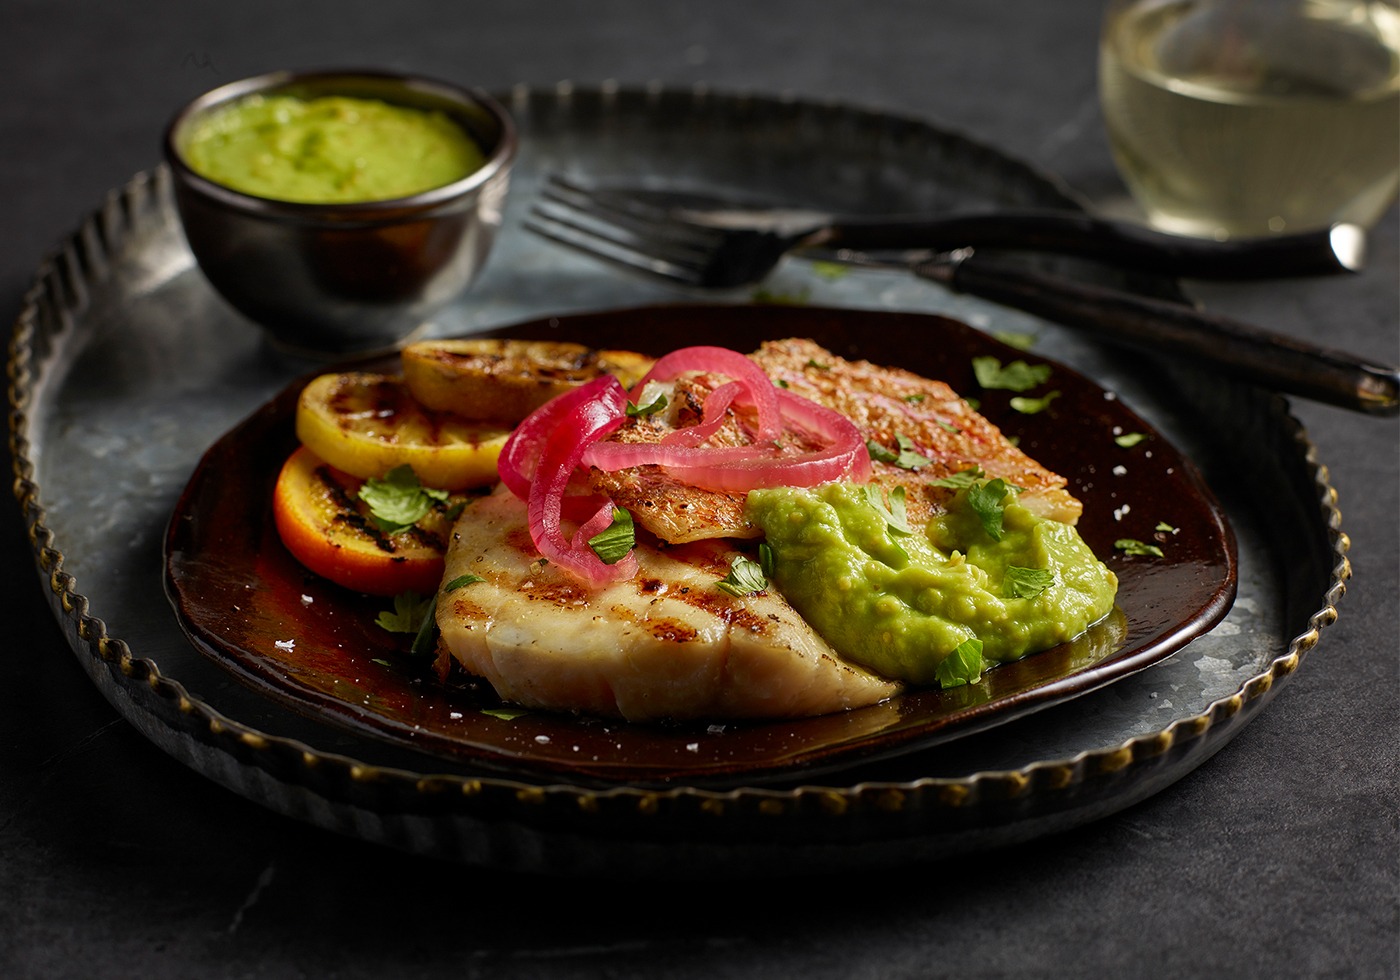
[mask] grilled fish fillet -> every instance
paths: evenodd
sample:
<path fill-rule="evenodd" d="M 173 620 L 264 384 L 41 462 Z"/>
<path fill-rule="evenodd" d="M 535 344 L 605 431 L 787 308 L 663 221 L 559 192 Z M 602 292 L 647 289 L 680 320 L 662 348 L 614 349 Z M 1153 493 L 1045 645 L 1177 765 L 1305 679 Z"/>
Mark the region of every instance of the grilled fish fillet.
<path fill-rule="evenodd" d="M 897 436 L 907 439 L 928 464 L 912 470 L 872 460 L 873 480 L 889 491 L 900 485 L 906 488 L 908 520 L 920 525 L 941 511 L 954 491 L 934 482 L 974 466 L 1023 489 L 1017 500 L 1040 517 L 1076 524 L 1083 505 L 1066 490 L 1066 480 L 1032 460 L 942 381 L 926 379 L 904 370 L 842 359 L 809 339 L 766 341 L 752 357 L 772 379 L 794 393 L 833 409 L 851 420 L 865 437 L 897 451 Z M 682 543 L 715 537 L 748 538 L 760 535 L 743 517 L 745 495 L 708 490 L 682 483 L 655 465 L 608 473 L 594 471 L 589 479 L 594 489 L 630 511 L 637 522 L 665 542 Z M 631 419 L 610 438 L 622 441 L 658 441 L 672 428 L 697 421 L 704 395 L 724 379 L 692 374 L 679 380 L 671 398 L 675 407 L 670 414 Z M 710 444 L 742 444 L 752 433 L 749 422 L 740 411 L 726 423 Z M 791 452 L 807 448 L 799 434 L 788 439 Z"/>
<path fill-rule="evenodd" d="M 728 574 L 734 547 L 714 540 L 665 549 L 638 543 L 639 573 L 633 580 L 592 591 L 540 560 L 529 536 L 525 505 L 500 486 L 492 494 L 473 503 L 459 520 L 447 553 L 444 583 L 470 574 L 481 579 L 440 594 L 436 614 L 444 649 L 468 671 L 487 680 L 502 698 L 529 707 L 574 711 L 634 721 L 802 717 L 875 704 L 898 692 L 899 685 L 841 659 L 776 591 L 733 598 L 715 587 Z"/>

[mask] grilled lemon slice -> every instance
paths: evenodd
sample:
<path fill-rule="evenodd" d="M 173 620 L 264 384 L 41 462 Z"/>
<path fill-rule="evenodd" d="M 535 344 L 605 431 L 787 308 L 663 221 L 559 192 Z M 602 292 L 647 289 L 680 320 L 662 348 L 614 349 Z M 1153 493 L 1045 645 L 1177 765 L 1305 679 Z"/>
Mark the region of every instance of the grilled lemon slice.
<path fill-rule="evenodd" d="M 453 490 L 482 486 L 497 480 L 497 459 L 510 431 L 506 427 L 425 408 L 414 398 L 401 377 L 364 372 L 323 374 L 310 382 L 301 393 L 296 413 L 296 434 L 304 446 L 331 466 L 362 479 L 381 478 L 396 466 L 408 464 L 425 487 Z"/>
<path fill-rule="evenodd" d="M 528 341 L 483 338 L 475 339 L 422 341 L 405 347 L 401 355 L 405 383 L 416 399 L 430 410 L 449 412 L 465 417 L 514 424 L 557 395 L 606 373 L 617 376 L 625 388 L 632 386 L 651 366 L 653 359 L 630 351 L 595 350 L 576 343 L 552 341 Z"/>

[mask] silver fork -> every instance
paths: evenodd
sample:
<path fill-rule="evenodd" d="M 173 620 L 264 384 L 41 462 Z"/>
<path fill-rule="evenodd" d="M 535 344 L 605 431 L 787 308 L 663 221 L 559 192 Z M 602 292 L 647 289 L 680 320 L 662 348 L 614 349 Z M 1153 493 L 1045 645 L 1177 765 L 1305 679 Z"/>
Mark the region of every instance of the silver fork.
<path fill-rule="evenodd" d="M 760 283 L 787 253 L 817 247 L 830 251 L 923 250 L 930 254 L 966 247 L 1005 248 L 1083 256 L 1126 269 L 1190 278 L 1235 279 L 1279 278 L 1356 271 L 1363 262 L 1365 237 L 1361 229 L 1348 225 L 1284 236 L 1218 242 L 1162 233 L 1141 225 L 1067 211 L 1021 210 L 937 216 L 844 216 L 797 209 L 745 208 L 685 191 L 637 187 L 588 186 L 559 175 L 549 176 L 526 224 L 530 230 L 559 243 L 632 270 L 695 289 L 731 289 Z"/>
<path fill-rule="evenodd" d="M 1103 341 L 1156 353 L 1170 353 L 1269 389 L 1376 415 L 1400 414 L 1400 369 L 1363 361 L 1350 354 L 1317 346 L 1186 305 L 1046 274 L 962 248 L 890 260 L 848 255 L 849 260 L 882 267 L 899 267 L 946 287 L 1026 311 L 1094 335 Z M 760 281 L 782 256 L 799 245 L 816 244 L 818 232 L 796 228 L 718 228 L 676 218 L 666 209 L 625 197 L 604 198 L 558 177 L 550 181 L 526 226 L 537 233 L 592 256 L 679 285 L 706 289 L 731 288 Z"/>

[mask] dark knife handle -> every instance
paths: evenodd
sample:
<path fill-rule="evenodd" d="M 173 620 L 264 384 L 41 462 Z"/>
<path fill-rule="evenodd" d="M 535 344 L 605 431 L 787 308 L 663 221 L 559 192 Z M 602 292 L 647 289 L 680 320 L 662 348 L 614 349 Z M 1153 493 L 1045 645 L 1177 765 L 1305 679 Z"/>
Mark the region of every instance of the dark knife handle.
<path fill-rule="evenodd" d="M 1189 357 L 1196 362 L 1269 389 L 1375 415 L 1400 414 L 1400 370 L 1363 361 L 1350 354 L 1313 345 L 1182 304 L 1164 301 L 1033 272 L 973 255 L 956 255 L 914 266 L 914 273 L 957 290 L 1022 310 L 1089 333 L 1106 342 Z"/>
<path fill-rule="evenodd" d="M 1333 274 L 1357 271 L 1364 263 L 1365 231 L 1348 224 L 1294 234 L 1215 241 L 1160 232 L 1140 224 L 1063 211 L 1027 210 L 927 218 L 841 219 L 804 244 L 867 251 L 879 249 L 924 249 L 942 251 L 964 248 L 1001 248 L 1065 254 L 1098 260 L 1120 268 L 1184 278 L 1242 280 Z"/>

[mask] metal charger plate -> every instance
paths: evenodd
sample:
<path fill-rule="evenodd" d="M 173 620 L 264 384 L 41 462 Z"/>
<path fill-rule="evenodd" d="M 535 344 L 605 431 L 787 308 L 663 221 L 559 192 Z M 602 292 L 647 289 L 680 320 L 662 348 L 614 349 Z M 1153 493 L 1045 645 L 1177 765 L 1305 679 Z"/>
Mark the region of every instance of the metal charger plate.
<path fill-rule="evenodd" d="M 889 272 L 838 275 L 799 260 L 786 263 L 764 287 L 768 296 L 812 305 L 945 313 L 985 330 L 1035 334 L 1035 352 L 1068 364 L 1123 400 L 1196 463 L 1229 514 L 1239 545 L 1238 598 L 1224 622 L 1164 662 L 1093 693 L 956 742 L 865 766 L 836 778 L 782 786 L 598 786 L 444 761 L 301 716 L 249 691 L 194 650 L 179 628 L 162 589 L 161 540 L 180 492 L 207 447 L 309 366 L 278 357 L 211 292 L 193 265 L 173 216 L 165 174 L 156 170 L 120 189 L 42 266 L 17 321 L 9 355 L 16 489 L 57 616 L 83 668 L 121 713 L 163 750 L 243 796 L 298 819 L 410 851 L 503 868 L 578 874 L 736 875 L 885 866 L 1028 839 L 1115 812 L 1171 784 L 1225 745 L 1295 670 L 1332 620 L 1350 570 L 1333 493 L 1309 441 L 1281 399 L 1176 365 L 1116 354 L 1057 327 Z M 698 91 L 563 88 L 504 95 L 522 130 L 522 149 L 500 242 L 478 285 L 431 327 L 435 335 L 456 335 L 554 314 L 676 301 L 677 293 L 617 274 L 525 235 L 518 227 L 543 174 L 556 169 L 598 178 L 654 175 L 849 210 L 888 211 L 993 204 L 1077 206 L 1054 181 L 979 144 L 921 122 L 850 107 Z M 1056 270 L 1170 294 L 1170 282 L 1119 279 L 1080 263 L 1041 260 Z"/>

